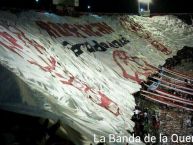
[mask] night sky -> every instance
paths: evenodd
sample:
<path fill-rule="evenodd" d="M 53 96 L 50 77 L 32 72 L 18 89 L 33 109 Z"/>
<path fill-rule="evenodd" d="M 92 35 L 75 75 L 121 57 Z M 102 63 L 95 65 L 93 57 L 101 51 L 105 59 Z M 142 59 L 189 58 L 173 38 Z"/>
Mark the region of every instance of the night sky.
<path fill-rule="evenodd" d="M 89 5 L 92 7 L 89 11 L 94 12 L 99 12 L 118 13 L 137 13 L 137 0 L 80 0 L 80 6 L 76 9 L 79 11 L 88 11 L 87 5 Z M 154 13 L 193 13 L 193 5 L 191 4 L 191 0 L 185 0 L 180 2 L 177 0 L 152 0 L 152 4 L 150 6 L 151 12 Z M 35 9 L 48 10 L 52 8 L 51 4 L 52 0 L 39 0 L 38 4 L 35 0 L 0 0 L 0 6 L 3 7 L 14 7 L 18 8 Z"/>

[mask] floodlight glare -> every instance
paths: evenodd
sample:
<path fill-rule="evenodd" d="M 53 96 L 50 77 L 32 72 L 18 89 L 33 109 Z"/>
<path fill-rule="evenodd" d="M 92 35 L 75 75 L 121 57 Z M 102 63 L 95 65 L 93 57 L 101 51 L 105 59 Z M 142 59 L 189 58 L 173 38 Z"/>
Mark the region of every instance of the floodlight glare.
<path fill-rule="evenodd" d="M 39 0 L 36 0 L 37 3 Z"/>
<path fill-rule="evenodd" d="M 89 10 L 91 8 L 89 4 L 87 7 Z"/>
<path fill-rule="evenodd" d="M 152 0 L 138 0 L 138 13 L 143 16 L 150 16 L 150 4 Z"/>
<path fill-rule="evenodd" d="M 137 0 L 141 3 L 151 3 L 151 0 Z"/>

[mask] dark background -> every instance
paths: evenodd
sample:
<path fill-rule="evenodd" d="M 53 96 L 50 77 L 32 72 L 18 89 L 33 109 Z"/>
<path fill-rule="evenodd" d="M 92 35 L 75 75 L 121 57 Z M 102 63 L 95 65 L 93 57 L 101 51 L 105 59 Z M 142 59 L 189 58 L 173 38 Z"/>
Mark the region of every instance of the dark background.
<path fill-rule="evenodd" d="M 95 12 L 99 12 L 118 13 L 137 13 L 137 0 L 80 0 L 80 6 L 76 9 L 79 11 L 84 12 L 88 11 Z M 152 4 L 150 5 L 151 13 L 193 13 L 193 5 L 191 4 L 191 0 L 186 0 L 182 1 L 176 0 L 152 0 Z M 51 10 L 53 8 L 52 4 L 52 0 L 39 0 L 38 4 L 35 0 L 0 0 L 0 7 L 10 7 L 28 9 L 30 9 Z M 87 9 L 87 5 L 88 5 L 92 6 L 90 10 Z"/>

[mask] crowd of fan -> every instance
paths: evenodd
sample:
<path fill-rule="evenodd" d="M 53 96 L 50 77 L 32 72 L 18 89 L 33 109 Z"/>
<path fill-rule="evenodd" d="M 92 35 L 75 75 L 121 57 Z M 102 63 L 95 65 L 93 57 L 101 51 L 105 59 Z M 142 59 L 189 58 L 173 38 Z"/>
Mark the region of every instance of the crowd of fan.
<path fill-rule="evenodd" d="M 184 46 L 183 49 L 179 50 L 177 53 L 177 55 L 167 59 L 165 65 L 164 63 L 164 67 L 168 68 L 172 68 L 176 66 L 177 65 L 183 64 L 182 63 L 182 61 L 189 62 L 189 63 L 193 63 L 193 48 L 191 47 Z"/>
<path fill-rule="evenodd" d="M 138 106 L 136 106 L 134 112 L 134 116 L 133 114 L 132 121 L 136 122 L 135 123 L 134 132 L 133 132 L 135 136 L 139 136 L 143 139 L 146 135 L 150 134 L 152 135 L 156 135 L 156 133 L 160 126 L 160 122 L 159 115 L 154 111 L 147 109 L 148 108 L 143 109 Z"/>

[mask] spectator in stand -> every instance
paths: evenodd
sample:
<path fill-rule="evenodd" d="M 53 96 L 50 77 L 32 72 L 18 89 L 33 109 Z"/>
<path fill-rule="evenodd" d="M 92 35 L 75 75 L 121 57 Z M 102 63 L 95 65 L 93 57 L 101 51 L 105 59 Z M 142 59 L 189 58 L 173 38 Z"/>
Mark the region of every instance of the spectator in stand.
<path fill-rule="evenodd" d="M 148 117 L 149 117 L 147 109 L 145 109 L 144 112 L 144 122 L 148 123 Z"/>
<path fill-rule="evenodd" d="M 139 114 L 142 112 L 138 109 L 135 109 L 134 111 L 134 115 L 137 120 L 141 119 L 140 118 Z"/>
<path fill-rule="evenodd" d="M 190 80 L 188 79 L 183 80 L 185 81 L 186 85 L 186 87 L 191 88 L 192 88 L 191 84 L 192 84 Z"/>
<path fill-rule="evenodd" d="M 191 127 L 192 122 L 191 124 L 191 118 L 189 116 L 186 121 L 186 125 L 187 127 Z"/>
<path fill-rule="evenodd" d="M 193 125 L 193 115 L 191 115 L 191 128 Z"/>

